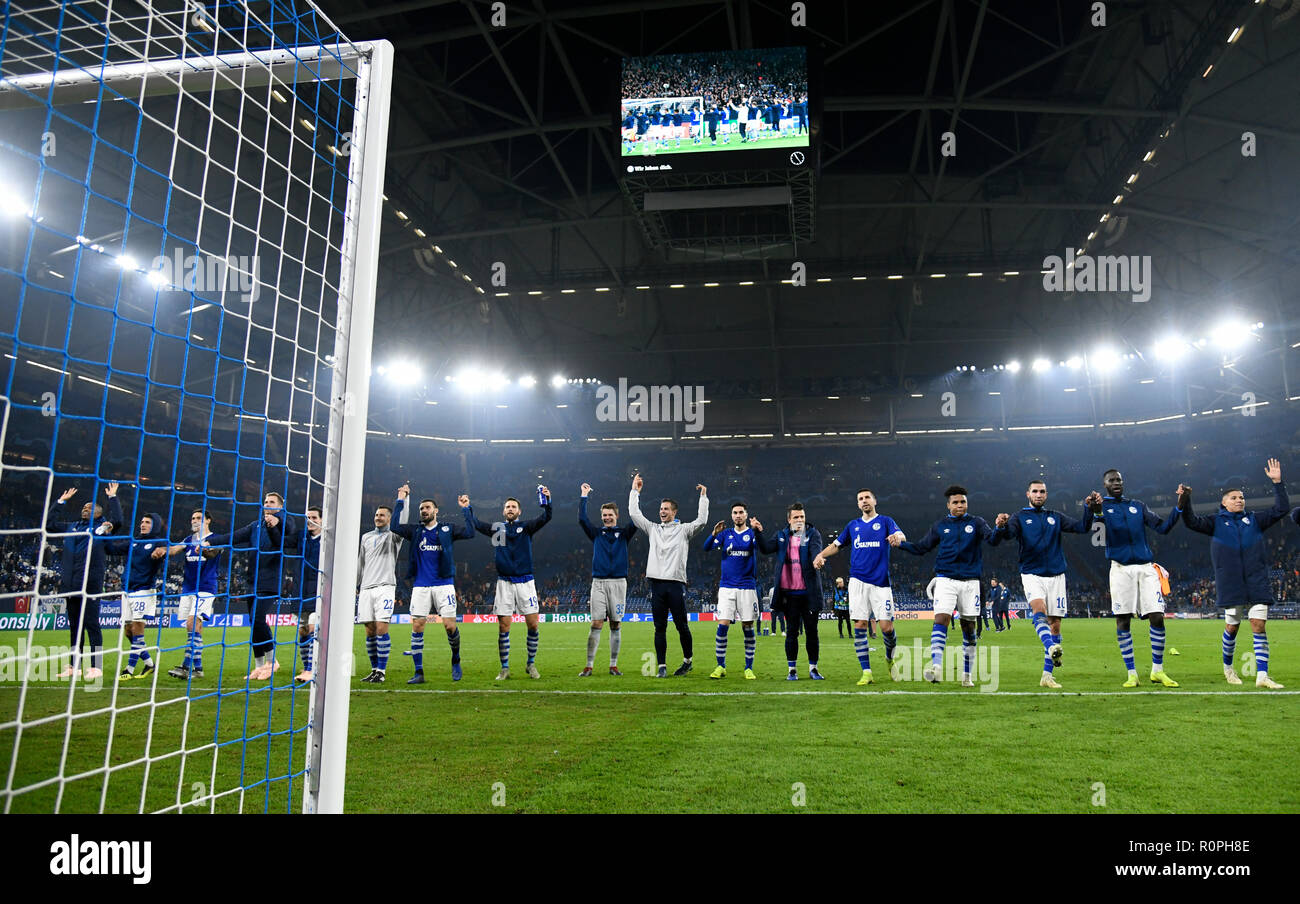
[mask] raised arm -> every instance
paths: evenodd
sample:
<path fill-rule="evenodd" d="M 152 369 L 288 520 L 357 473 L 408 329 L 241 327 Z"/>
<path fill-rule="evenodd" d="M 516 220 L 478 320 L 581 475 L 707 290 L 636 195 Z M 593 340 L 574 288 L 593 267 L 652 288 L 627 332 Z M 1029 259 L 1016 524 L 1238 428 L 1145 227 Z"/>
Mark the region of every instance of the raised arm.
<path fill-rule="evenodd" d="M 649 520 L 642 513 L 639 502 L 639 491 L 642 485 L 642 480 L 638 474 L 629 492 L 628 507 L 630 516 L 634 524 L 644 531 L 649 532 L 653 526 Z"/>
<path fill-rule="evenodd" d="M 686 525 L 687 536 L 694 536 L 697 532 L 705 527 L 707 523 L 709 504 L 706 487 L 701 484 L 697 484 L 697 488 L 700 492 L 697 517 L 695 520 Z"/>
<path fill-rule="evenodd" d="M 1267 529 L 1287 515 L 1290 507 L 1288 495 L 1284 483 L 1281 478 L 1280 463 L 1275 459 L 1270 459 L 1268 468 L 1266 472 L 1273 480 L 1275 498 L 1273 507 L 1268 511 L 1255 513 L 1261 530 Z"/>
<path fill-rule="evenodd" d="M 599 533 L 588 517 L 587 510 L 588 493 L 590 492 L 590 486 L 584 483 L 582 486 L 582 493 L 580 500 L 578 514 L 578 521 L 581 527 L 590 540 L 594 541 L 597 537 Z"/>
<path fill-rule="evenodd" d="M 1143 520 L 1146 525 L 1162 535 L 1167 534 L 1171 531 L 1179 519 L 1180 513 L 1178 507 L 1174 507 L 1166 517 L 1162 519 L 1143 504 Z"/>
<path fill-rule="evenodd" d="M 1191 488 L 1180 484 L 1178 492 L 1179 496 L 1179 503 L 1177 508 L 1180 512 L 1183 523 L 1190 529 L 1196 532 L 1212 536 L 1214 532 L 1214 516 L 1194 515 L 1190 494 Z"/>
<path fill-rule="evenodd" d="M 543 510 L 540 516 L 524 523 L 525 532 L 530 535 L 534 534 L 550 521 L 553 516 L 553 508 L 549 489 L 542 487 L 542 492 L 546 500 L 542 507 Z"/>
<path fill-rule="evenodd" d="M 251 541 L 253 533 L 257 526 L 256 521 L 230 532 L 222 534 L 215 533 L 209 534 L 202 542 L 204 546 L 229 546 L 233 548 L 251 548 Z"/>
<path fill-rule="evenodd" d="M 486 536 L 490 536 L 494 533 L 490 524 L 485 524 L 478 521 L 474 514 L 467 495 L 462 494 L 458 500 L 461 507 L 467 530 L 472 534 L 476 531 Z"/>

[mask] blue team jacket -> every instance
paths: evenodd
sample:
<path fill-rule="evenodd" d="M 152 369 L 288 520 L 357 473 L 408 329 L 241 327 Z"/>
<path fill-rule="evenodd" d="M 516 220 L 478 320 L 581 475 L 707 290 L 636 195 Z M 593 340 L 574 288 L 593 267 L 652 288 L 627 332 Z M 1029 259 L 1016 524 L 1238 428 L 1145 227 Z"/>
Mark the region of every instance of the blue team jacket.
<path fill-rule="evenodd" d="M 935 562 L 935 575 L 958 580 L 978 579 L 982 574 L 982 542 L 991 540 L 994 531 L 983 518 L 968 514 L 958 518 L 949 515 L 934 523 L 923 537 L 917 542 L 903 541 L 899 548 L 917 555 L 924 555 L 937 546 L 939 550 Z"/>
<path fill-rule="evenodd" d="M 1178 519 L 1179 513 L 1176 507 L 1164 520 L 1149 510 L 1141 501 L 1123 498 L 1104 497 L 1102 504 L 1102 514 L 1098 516 L 1105 526 L 1106 558 L 1124 565 L 1152 563 L 1154 557 L 1146 538 L 1146 527 L 1151 527 L 1162 535 L 1170 532 Z"/>
<path fill-rule="evenodd" d="M 165 550 L 168 545 L 165 523 L 158 513 L 147 513 L 153 524 L 150 534 L 138 537 L 112 539 L 104 543 L 107 554 L 128 557 L 124 578 L 126 592 L 154 591 L 160 572 L 164 572 L 169 558 L 165 555 L 157 560 L 152 557 L 153 551 L 161 546 Z"/>
<path fill-rule="evenodd" d="M 995 529 L 990 545 L 996 546 L 1005 538 L 1018 539 L 1020 547 L 1019 569 L 1021 573 L 1043 576 L 1056 576 L 1066 572 L 1067 566 L 1061 543 L 1061 532 L 1088 533 L 1093 519 L 1092 513 L 1086 510 L 1083 519 L 1076 521 L 1059 512 L 1031 506 L 1026 506 L 1011 516 L 1006 526 Z"/>
<path fill-rule="evenodd" d="M 257 596 L 279 596 L 282 586 L 282 551 L 286 549 L 292 551 L 298 544 L 295 521 L 282 509 L 278 514 L 279 522 L 275 527 L 268 527 L 261 516 L 255 521 L 229 533 L 211 535 L 206 539 L 210 547 L 230 546 L 236 549 L 250 549 L 258 551 L 253 563 L 253 584 Z"/>
<path fill-rule="evenodd" d="M 475 533 L 471 527 L 439 522 L 435 530 L 427 531 L 422 523 L 408 524 L 392 524 L 391 529 L 410 543 L 409 566 L 408 576 L 414 581 L 418 575 L 418 558 L 421 546 L 425 541 L 425 533 L 432 534 L 427 540 L 440 548 L 437 577 L 441 579 L 451 579 L 455 576 L 454 541 L 472 539 Z"/>
<path fill-rule="evenodd" d="M 548 503 L 542 506 L 543 512 L 540 517 L 527 521 L 517 519 L 512 522 L 495 522 L 503 526 L 502 535 L 504 542 L 495 547 L 495 565 L 500 578 L 519 584 L 533 578 L 533 566 L 531 548 L 531 537 L 553 517 L 552 505 Z M 496 532 L 491 523 L 479 522 L 474 516 L 472 505 L 462 509 L 467 529 L 492 537 Z"/>
<path fill-rule="evenodd" d="M 811 525 L 805 525 L 805 542 L 799 547 L 801 571 L 806 592 L 808 609 L 812 612 L 819 612 L 823 602 L 823 594 L 820 580 L 821 572 L 813 568 L 812 562 L 823 549 L 823 539 L 819 531 Z M 789 592 L 781 586 L 791 531 L 787 525 L 772 539 L 766 539 L 761 531 L 755 531 L 755 541 L 759 550 L 765 554 L 776 554 L 774 565 L 775 583 L 771 606 L 773 611 L 781 612 L 785 610 L 784 596 Z"/>
<path fill-rule="evenodd" d="M 1268 605 L 1274 602 L 1268 580 L 1268 567 L 1263 532 L 1287 515 L 1289 500 L 1284 484 L 1278 482 L 1274 486 L 1275 502 L 1272 508 L 1264 512 L 1230 513 L 1221 506 L 1215 515 L 1195 515 L 1190 505 L 1181 514 L 1183 521 L 1191 530 L 1211 536 L 1211 558 L 1215 576 L 1217 605 L 1221 608 L 1260 604 Z"/>
<path fill-rule="evenodd" d="M 97 520 L 93 517 L 89 520 L 64 521 L 67 511 L 62 503 L 55 501 L 46 516 L 46 531 L 52 533 L 69 533 L 75 535 L 62 538 L 63 552 L 61 564 L 60 592 L 81 591 L 83 573 L 87 574 L 85 592 L 92 594 L 102 593 L 106 566 L 106 536 L 95 534 L 93 530 L 108 522 L 114 530 L 119 530 L 125 521 L 119 500 L 114 496 L 109 498 L 106 509 L 108 515 Z M 87 554 L 89 554 L 89 569 L 87 573 Z"/>
<path fill-rule="evenodd" d="M 612 527 L 597 526 L 590 521 L 587 514 L 587 497 L 580 497 L 578 517 L 579 523 L 586 534 L 593 542 L 593 553 L 592 568 L 593 578 L 626 578 L 628 571 L 628 543 L 638 529 L 636 525 L 630 522 Z"/>

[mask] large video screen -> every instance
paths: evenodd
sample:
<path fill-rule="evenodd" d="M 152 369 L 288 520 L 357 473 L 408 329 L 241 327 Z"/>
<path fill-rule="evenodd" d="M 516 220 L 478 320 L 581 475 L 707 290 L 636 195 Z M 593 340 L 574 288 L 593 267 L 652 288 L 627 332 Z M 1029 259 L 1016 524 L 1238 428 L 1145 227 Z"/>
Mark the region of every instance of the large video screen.
<path fill-rule="evenodd" d="M 621 156 L 627 159 L 804 149 L 810 147 L 809 79 L 806 47 L 788 47 L 627 58 L 623 60 L 620 119 Z M 794 154 L 793 160 L 804 161 L 802 154 Z"/>

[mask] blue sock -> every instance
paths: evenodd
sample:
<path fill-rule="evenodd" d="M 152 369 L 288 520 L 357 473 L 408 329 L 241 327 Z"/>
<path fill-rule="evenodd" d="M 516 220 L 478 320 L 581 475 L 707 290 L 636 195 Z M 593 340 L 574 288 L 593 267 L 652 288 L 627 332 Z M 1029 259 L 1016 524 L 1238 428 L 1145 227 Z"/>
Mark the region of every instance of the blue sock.
<path fill-rule="evenodd" d="M 963 675 L 970 675 L 974 674 L 976 655 L 976 646 L 977 642 L 975 633 L 963 628 Z"/>
<path fill-rule="evenodd" d="M 946 645 L 947 633 L 948 629 L 947 626 L 936 623 L 932 626 L 931 639 L 931 655 L 932 665 L 942 668 L 944 651 Z"/>
<path fill-rule="evenodd" d="M 388 660 L 391 648 L 391 636 L 386 633 L 377 637 L 377 642 L 376 646 L 378 663 L 377 668 L 382 671 L 386 670 Z"/>
<path fill-rule="evenodd" d="M 422 672 L 423 666 L 424 632 L 422 630 L 417 632 L 413 631 L 411 637 L 410 649 L 413 661 L 414 669 L 417 672 Z"/>
<path fill-rule="evenodd" d="M 202 666 L 203 646 L 201 633 L 196 630 L 191 635 L 191 667 L 196 670 L 202 670 Z"/>
<path fill-rule="evenodd" d="M 451 665 L 458 665 L 460 662 L 460 633 L 458 627 L 447 637 L 451 652 Z"/>
<path fill-rule="evenodd" d="M 896 632 L 892 629 L 886 632 L 882 630 L 882 635 L 885 647 L 885 653 L 887 661 L 892 663 L 894 658 L 894 652 L 897 641 Z"/>
<path fill-rule="evenodd" d="M 1157 627 L 1153 625 L 1149 628 L 1152 660 L 1153 668 L 1158 671 L 1161 670 L 1165 644 L 1165 627 Z"/>
<path fill-rule="evenodd" d="M 182 665 L 182 668 L 191 669 L 194 655 L 194 632 L 190 630 L 187 634 L 187 640 L 186 651 Z"/>
<path fill-rule="evenodd" d="M 1033 624 L 1036 632 L 1046 652 L 1052 643 L 1052 635 L 1044 614 L 1035 612 L 1032 617 Z"/>
<path fill-rule="evenodd" d="M 718 666 L 725 668 L 726 660 L 727 638 L 729 628 L 729 624 L 718 624 L 715 639 L 715 654 Z"/>
<path fill-rule="evenodd" d="M 1267 673 L 1269 664 L 1269 644 L 1267 635 L 1263 633 L 1253 635 L 1257 674 Z"/>
<path fill-rule="evenodd" d="M 510 636 L 509 632 L 499 632 L 498 637 L 498 647 L 500 662 L 503 669 L 508 668 L 510 651 Z"/>
<path fill-rule="evenodd" d="M 372 670 L 377 669 L 377 638 L 374 636 L 366 636 L 366 648 Z"/>
<path fill-rule="evenodd" d="M 130 651 L 128 657 L 128 669 L 133 672 L 137 664 L 138 658 L 138 649 L 143 639 L 132 635 L 130 642 Z"/>
<path fill-rule="evenodd" d="M 788 668 L 792 670 L 797 669 L 797 660 L 787 660 Z"/>
<path fill-rule="evenodd" d="M 870 669 L 869 650 L 868 630 L 864 628 L 853 628 L 855 650 L 860 666 L 864 671 Z"/>
<path fill-rule="evenodd" d="M 745 668 L 750 670 L 753 666 L 756 646 L 756 635 L 754 627 L 742 625 L 742 631 L 744 636 Z"/>
<path fill-rule="evenodd" d="M 303 667 L 305 671 L 312 671 L 312 662 L 313 634 L 309 634 L 304 637 L 300 638 L 298 646 L 303 663 Z"/>
<path fill-rule="evenodd" d="M 535 663 L 539 640 L 539 630 L 536 628 L 530 628 L 527 632 L 527 651 L 528 653 L 527 664 L 531 665 Z"/>
<path fill-rule="evenodd" d="M 1134 657 L 1131 631 L 1123 631 L 1117 630 L 1117 638 L 1125 666 L 1128 671 L 1132 672 L 1136 670 Z"/>
<path fill-rule="evenodd" d="M 1231 634 L 1225 630 L 1221 639 L 1221 648 L 1223 665 L 1226 667 L 1232 667 L 1235 653 L 1235 634 Z"/>

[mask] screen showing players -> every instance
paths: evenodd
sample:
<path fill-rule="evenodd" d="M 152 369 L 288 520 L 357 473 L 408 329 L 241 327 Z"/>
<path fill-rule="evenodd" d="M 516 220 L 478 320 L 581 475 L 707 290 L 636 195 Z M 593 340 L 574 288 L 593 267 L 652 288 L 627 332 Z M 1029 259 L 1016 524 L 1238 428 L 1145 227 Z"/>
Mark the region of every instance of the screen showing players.
<path fill-rule="evenodd" d="M 803 46 L 628 58 L 623 61 L 620 118 L 622 157 L 627 158 L 723 152 L 808 148 L 810 140 L 807 51 Z"/>

